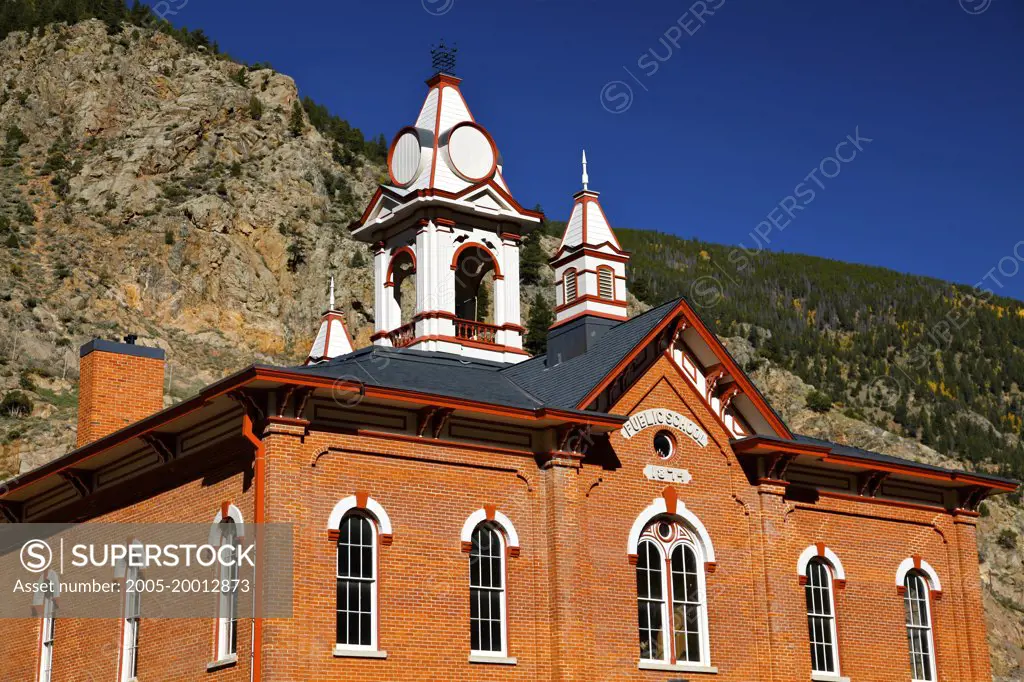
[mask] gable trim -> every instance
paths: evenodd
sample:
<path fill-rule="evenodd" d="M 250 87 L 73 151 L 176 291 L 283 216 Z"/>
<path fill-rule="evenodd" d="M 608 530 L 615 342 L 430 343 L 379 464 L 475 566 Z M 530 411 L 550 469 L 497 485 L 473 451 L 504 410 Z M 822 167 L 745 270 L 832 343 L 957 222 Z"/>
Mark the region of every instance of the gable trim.
<path fill-rule="evenodd" d="M 577 405 L 577 409 L 583 409 L 599 396 L 620 373 L 625 370 L 637 355 L 641 352 L 670 325 L 676 323 L 680 313 L 697 332 L 718 358 L 723 367 L 733 376 L 735 382 L 780 437 L 789 440 L 795 439 L 792 432 L 771 408 L 767 402 L 741 369 L 736 364 L 728 352 L 684 299 L 680 299 L 672 311 L 629 352 L 617 364 Z"/>

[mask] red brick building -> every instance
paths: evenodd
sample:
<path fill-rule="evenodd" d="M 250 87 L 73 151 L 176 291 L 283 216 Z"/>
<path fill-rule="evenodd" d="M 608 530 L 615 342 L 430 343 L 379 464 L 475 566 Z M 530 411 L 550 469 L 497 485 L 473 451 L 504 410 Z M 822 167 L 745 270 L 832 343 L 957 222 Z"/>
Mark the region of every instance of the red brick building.
<path fill-rule="evenodd" d="M 546 357 L 525 354 L 519 317 L 519 247 L 541 216 L 518 205 L 502 177 L 503 161 L 489 133 L 472 120 L 455 77 L 435 75 L 417 122 L 397 134 L 389 158 L 390 177 L 351 231 L 375 250 L 375 345 L 355 351 L 333 299 L 306 366 L 251 366 L 162 411 L 163 352 L 135 345 L 98 341 L 83 346 L 78 450 L 9 482 L 0 495 L 4 522 L 194 522 L 243 533 L 247 524 L 294 523 L 292 618 L 148 619 L 129 604 L 120 620 L 63 618 L 48 600 L 32 617 L 7 621 L 0 645 L 0 677 L 6 680 L 387 680 L 418 679 L 830 681 L 990 680 L 976 541 L 977 506 L 987 495 L 1015 490 L 1015 481 L 934 467 L 802 436 L 789 430 L 685 299 L 674 300 L 627 320 L 625 268 L 628 262 L 585 175 L 553 266 L 558 306 Z"/>

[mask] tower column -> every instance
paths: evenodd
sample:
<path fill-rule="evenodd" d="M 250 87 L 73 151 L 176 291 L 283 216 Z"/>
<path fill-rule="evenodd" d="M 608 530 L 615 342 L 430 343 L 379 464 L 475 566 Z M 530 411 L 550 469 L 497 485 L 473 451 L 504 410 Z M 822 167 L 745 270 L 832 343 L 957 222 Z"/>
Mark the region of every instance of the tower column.
<path fill-rule="evenodd" d="M 390 341 L 383 335 L 392 330 L 390 322 L 391 307 L 394 302 L 392 293 L 390 288 L 386 286 L 388 265 L 390 260 L 391 250 L 386 247 L 383 242 L 379 242 L 375 245 L 374 258 L 375 286 L 375 301 L 374 305 L 375 319 L 375 332 L 373 341 L 375 345 L 390 345 Z"/>

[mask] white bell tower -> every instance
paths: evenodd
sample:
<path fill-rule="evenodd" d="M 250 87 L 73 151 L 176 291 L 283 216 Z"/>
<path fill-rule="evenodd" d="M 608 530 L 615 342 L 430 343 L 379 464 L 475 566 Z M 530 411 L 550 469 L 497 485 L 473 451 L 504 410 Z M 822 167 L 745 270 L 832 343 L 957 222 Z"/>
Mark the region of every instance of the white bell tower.
<path fill-rule="evenodd" d="M 530 357 L 522 348 L 519 279 L 519 251 L 522 237 L 541 222 L 543 215 L 523 208 L 510 193 L 502 176 L 503 160 L 492 137 L 472 116 L 460 90 L 460 78 L 440 71 L 427 81 L 428 93 L 415 123 L 398 131 L 388 153 L 388 182 L 378 188 L 361 218 L 349 227 L 355 238 L 373 245 L 375 280 L 375 344 L 455 354 L 510 363 Z"/>
<path fill-rule="evenodd" d="M 622 249 L 600 205 L 597 192 L 590 190 L 585 151 L 583 157 L 582 190 L 575 194 L 573 208 L 559 248 L 550 262 L 555 271 L 556 301 L 554 324 L 549 328 L 546 364 L 553 366 L 586 352 L 594 346 L 608 329 L 627 319 L 626 269 L 630 254 Z"/>
<path fill-rule="evenodd" d="M 556 296 L 555 321 L 553 329 L 585 315 L 617 321 L 627 320 L 626 268 L 630 254 L 622 249 L 600 205 L 598 192 L 590 190 L 585 150 L 582 159 L 583 168 L 582 181 L 583 189 L 575 194 L 573 208 L 559 248 L 551 260 L 555 273 Z"/>

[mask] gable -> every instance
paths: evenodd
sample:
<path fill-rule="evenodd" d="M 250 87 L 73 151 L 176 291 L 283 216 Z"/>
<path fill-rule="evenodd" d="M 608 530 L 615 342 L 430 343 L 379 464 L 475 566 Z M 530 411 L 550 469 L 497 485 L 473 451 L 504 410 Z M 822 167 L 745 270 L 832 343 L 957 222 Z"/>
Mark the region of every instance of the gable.
<path fill-rule="evenodd" d="M 608 412 L 619 397 L 641 378 L 660 356 L 667 356 L 680 373 L 703 399 L 706 408 L 720 420 L 731 437 L 739 438 L 754 435 L 763 435 L 792 440 L 792 434 L 721 343 L 684 299 L 680 299 L 663 319 L 646 334 L 633 349 L 622 357 L 611 371 L 577 404 L 576 408 Z"/>

